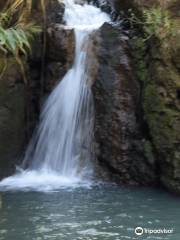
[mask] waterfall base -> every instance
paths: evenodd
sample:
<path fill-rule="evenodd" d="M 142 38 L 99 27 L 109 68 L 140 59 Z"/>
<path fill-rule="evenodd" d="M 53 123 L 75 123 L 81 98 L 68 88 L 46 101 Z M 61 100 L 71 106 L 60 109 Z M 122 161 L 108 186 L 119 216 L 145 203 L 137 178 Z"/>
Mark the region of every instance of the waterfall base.
<path fill-rule="evenodd" d="M 15 190 L 30 191 L 54 191 L 60 189 L 71 188 L 83 187 L 87 188 L 91 187 L 93 181 L 89 180 L 83 180 L 79 177 L 70 177 L 58 175 L 56 172 L 44 170 L 39 171 L 33 170 L 35 171 L 26 171 L 20 170 L 22 171 L 13 176 L 7 178 L 0 182 L 0 187 L 1 191 Z"/>

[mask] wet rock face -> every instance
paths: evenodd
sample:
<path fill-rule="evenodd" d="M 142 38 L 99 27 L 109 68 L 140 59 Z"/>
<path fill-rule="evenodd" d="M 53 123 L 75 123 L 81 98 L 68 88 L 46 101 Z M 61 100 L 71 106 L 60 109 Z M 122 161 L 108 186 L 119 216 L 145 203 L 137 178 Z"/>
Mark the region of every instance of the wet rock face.
<path fill-rule="evenodd" d="M 63 17 L 65 9 L 65 5 L 64 5 L 63 1 L 61 2 L 57 0 L 45 0 L 45 6 L 46 14 L 44 17 L 42 13 L 43 12 L 42 8 L 42 4 L 41 1 L 33 0 L 33 6 L 32 17 L 37 21 L 35 22 L 43 23 L 45 16 L 46 22 L 48 25 L 52 23 L 62 23 L 63 21 Z"/>
<path fill-rule="evenodd" d="M 74 34 L 72 29 L 65 28 L 63 19 L 65 8 L 64 3 L 57 0 L 45 0 L 46 8 L 46 27 L 44 30 L 43 36 L 36 40 L 33 46 L 33 55 L 30 62 L 31 66 L 30 73 L 32 75 L 31 77 L 34 81 L 39 89 L 38 91 L 41 92 L 40 96 L 35 96 L 37 103 L 36 105 L 39 105 L 39 112 L 40 110 L 40 106 L 43 101 L 43 97 L 50 93 L 59 80 L 62 78 L 71 64 L 73 56 L 74 46 Z M 33 17 L 43 26 L 44 22 L 42 11 L 42 7 L 40 1 L 34 1 L 34 13 Z M 45 39 L 45 43 L 41 42 L 44 37 Z M 35 89 L 33 92 L 37 91 Z"/>
<path fill-rule="evenodd" d="M 15 167 L 15 163 L 17 164 L 20 158 L 22 149 L 24 145 L 25 137 L 25 129 L 26 125 L 25 118 L 25 110 L 26 100 L 25 96 L 26 92 L 20 71 L 18 66 L 13 59 L 8 59 L 8 68 L 6 72 L 0 80 L 0 178 L 6 176 L 14 171 Z"/>
<path fill-rule="evenodd" d="M 115 5 L 110 1 L 108 0 L 88 0 L 89 3 L 94 5 L 95 6 L 99 8 L 104 12 L 110 15 L 110 16 L 112 20 L 113 21 L 117 21 L 119 16 L 119 11 L 116 11 Z"/>
<path fill-rule="evenodd" d="M 57 0 L 48 0 L 46 3 L 47 7 L 46 8 L 47 14 L 46 12 L 47 17 L 47 21 L 49 24 L 54 23 L 59 23 L 59 24 L 63 23 L 63 18 L 65 9 L 65 5 L 64 5 L 63 1 L 61 2 Z"/>
<path fill-rule="evenodd" d="M 104 24 L 92 37 L 90 51 L 92 56 L 94 53 L 95 64 L 89 70 L 93 86 L 93 90 L 95 107 L 95 147 L 98 165 L 104 170 L 100 174 L 108 171 L 114 178 L 120 182 L 135 184 L 141 183 L 142 184 L 153 183 L 155 179 L 154 174 L 154 166 L 146 161 L 143 151 L 143 141 L 142 134 L 140 129 L 138 116 L 140 112 L 140 109 L 138 109 L 140 92 L 139 84 L 134 77 L 133 70 L 131 65 L 129 49 L 126 38 L 115 28 L 108 24 Z"/>
<path fill-rule="evenodd" d="M 112 7 L 112 5 L 108 2 L 110 1 L 104 0 L 93 0 L 89 1 L 89 2 L 99 8 L 103 11 L 109 14 L 111 14 L 112 10 L 113 10 Z"/>
<path fill-rule="evenodd" d="M 63 25 L 57 24 L 55 24 L 50 26 L 47 30 L 47 42 L 46 63 L 46 89 L 52 90 L 54 86 L 59 80 L 63 78 L 63 77 L 67 71 L 71 66 L 73 62 L 74 57 L 75 45 L 75 37 L 73 29 L 67 27 Z"/>

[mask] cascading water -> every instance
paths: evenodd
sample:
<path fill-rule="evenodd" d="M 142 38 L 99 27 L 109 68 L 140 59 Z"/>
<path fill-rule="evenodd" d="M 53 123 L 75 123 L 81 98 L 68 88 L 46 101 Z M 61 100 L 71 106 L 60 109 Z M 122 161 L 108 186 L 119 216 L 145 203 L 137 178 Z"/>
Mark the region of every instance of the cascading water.
<path fill-rule="evenodd" d="M 105 22 L 111 21 L 109 16 L 96 7 L 87 4 L 81 5 L 75 4 L 73 0 L 65 0 L 65 12 L 64 19 L 67 25 L 74 29 L 76 42 L 75 58 L 73 66 L 68 72 L 49 97 L 41 113 L 39 126 L 27 149 L 23 163 L 23 167 L 28 166 L 28 168 L 15 175 L 4 180 L 0 183 L 0 187 L 13 188 L 20 188 L 41 186 L 57 187 L 63 185 L 70 185 L 90 176 L 92 168 L 90 162 L 92 157 L 91 148 L 91 144 L 93 128 L 93 102 L 90 88 L 87 83 L 88 75 L 87 77 L 86 66 L 88 39 L 89 35 L 93 30 L 97 29 Z"/>

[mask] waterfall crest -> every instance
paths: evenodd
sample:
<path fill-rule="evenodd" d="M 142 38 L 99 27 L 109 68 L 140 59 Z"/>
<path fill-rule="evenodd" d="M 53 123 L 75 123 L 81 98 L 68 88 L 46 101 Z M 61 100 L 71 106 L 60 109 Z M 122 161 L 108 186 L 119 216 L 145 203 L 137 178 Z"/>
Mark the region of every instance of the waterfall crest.
<path fill-rule="evenodd" d="M 40 117 L 40 123 L 27 149 L 23 163 L 23 168 L 28 165 L 27 169 L 16 175 L 6 179 L 0 184 L 9 185 L 23 185 L 30 186 L 35 181 L 42 185 L 48 182 L 58 185 L 56 181 L 71 182 L 91 176 L 92 170 L 91 162 L 92 154 L 91 145 L 93 129 L 93 100 L 91 90 L 87 83 L 87 78 L 86 65 L 88 41 L 89 35 L 93 30 L 97 29 L 105 22 L 109 22 L 111 18 L 105 13 L 101 12 L 101 10 L 91 5 L 86 4 L 82 5 L 75 4 L 73 0 L 65 0 L 65 10 L 64 19 L 67 26 L 74 29 L 76 43 L 75 44 L 75 55 L 74 62 L 72 67 L 50 95 L 43 107 Z"/>

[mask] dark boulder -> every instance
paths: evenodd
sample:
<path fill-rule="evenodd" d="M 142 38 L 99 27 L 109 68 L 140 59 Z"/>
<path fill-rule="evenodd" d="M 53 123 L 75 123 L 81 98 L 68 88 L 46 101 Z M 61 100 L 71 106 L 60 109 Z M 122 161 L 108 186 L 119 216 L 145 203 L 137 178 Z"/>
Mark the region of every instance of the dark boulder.
<path fill-rule="evenodd" d="M 91 82 L 93 86 L 93 90 L 95 107 L 95 147 L 98 165 L 104 170 L 98 173 L 104 175 L 104 172 L 109 172 L 111 176 L 120 182 L 134 184 L 152 184 L 155 180 L 155 168 L 153 162 L 149 163 L 144 155 L 144 145 L 145 141 L 140 128 L 140 121 L 139 117 L 140 113 L 139 105 L 140 95 L 140 89 L 139 84 L 135 78 L 131 64 L 131 57 L 128 44 L 127 37 L 123 36 L 116 28 L 106 23 L 97 31 L 92 35 L 89 53 L 91 54 L 90 59 L 93 59 L 91 66 L 88 70 L 90 74 Z"/>

